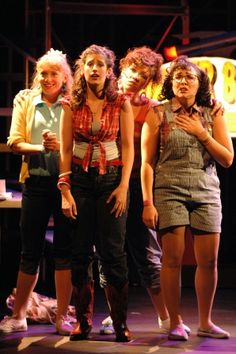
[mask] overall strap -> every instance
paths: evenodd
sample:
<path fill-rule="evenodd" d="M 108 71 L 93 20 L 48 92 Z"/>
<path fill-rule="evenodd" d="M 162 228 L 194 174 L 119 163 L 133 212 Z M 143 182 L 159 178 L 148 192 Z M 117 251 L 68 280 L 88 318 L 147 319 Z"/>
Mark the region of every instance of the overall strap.
<path fill-rule="evenodd" d="M 166 117 L 168 123 L 169 123 L 173 121 L 173 111 L 172 111 L 170 102 L 164 102 L 163 104 Z"/>
<path fill-rule="evenodd" d="M 203 107 L 203 112 L 204 118 L 206 122 L 206 127 L 205 127 L 208 131 L 211 136 L 212 134 L 213 119 L 211 113 L 212 109 L 209 107 Z"/>
<path fill-rule="evenodd" d="M 170 102 L 165 102 L 162 104 L 164 108 L 164 115 L 165 117 L 160 126 L 160 137 L 159 144 L 160 152 L 162 152 L 163 151 L 170 132 L 170 125 L 173 121 L 173 113 L 172 111 Z"/>

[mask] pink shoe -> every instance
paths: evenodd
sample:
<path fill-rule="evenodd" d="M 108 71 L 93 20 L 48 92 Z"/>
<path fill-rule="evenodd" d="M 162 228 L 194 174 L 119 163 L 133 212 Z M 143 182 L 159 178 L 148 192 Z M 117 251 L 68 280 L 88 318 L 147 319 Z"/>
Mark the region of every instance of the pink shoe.
<path fill-rule="evenodd" d="M 204 337 L 214 338 L 219 339 L 226 339 L 230 338 L 230 333 L 217 326 L 213 325 L 212 327 L 206 330 L 201 329 L 199 328 L 197 332 L 197 336 Z"/>
<path fill-rule="evenodd" d="M 165 320 L 161 320 L 158 316 L 158 322 L 159 328 L 158 333 L 163 334 L 168 334 L 170 330 L 170 319 L 168 318 Z M 187 333 L 189 336 L 191 332 L 191 330 L 188 326 L 183 323 L 182 324 L 182 325 L 184 329 Z"/>
<path fill-rule="evenodd" d="M 65 317 L 61 316 L 56 322 L 56 329 L 57 333 L 63 336 L 69 336 L 72 330 L 73 330 L 73 326 L 71 325 L 69 321 L 67 321 Z"/>
<path fill-rule="evenodd" d="M 188 335 L 183 325 L 181 324 L 180 324 L 175 327 L 177 328 L 175 328 L 169 332 L 168 337 L 169 340 L 179 340 L 184 341 L 188 340 Z"/>

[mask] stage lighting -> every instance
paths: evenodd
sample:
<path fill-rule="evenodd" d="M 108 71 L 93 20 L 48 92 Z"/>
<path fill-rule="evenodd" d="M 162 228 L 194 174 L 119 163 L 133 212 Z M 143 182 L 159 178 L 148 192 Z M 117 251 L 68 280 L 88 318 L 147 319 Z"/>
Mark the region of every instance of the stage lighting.
<path fill-rule="evenodd" d="M 164 50 L 164 56 L 166 60 L 170 61 L 175 59 L 178 55 L 176 46 L 171 46 L 169 47 L 165 47 Z"/>

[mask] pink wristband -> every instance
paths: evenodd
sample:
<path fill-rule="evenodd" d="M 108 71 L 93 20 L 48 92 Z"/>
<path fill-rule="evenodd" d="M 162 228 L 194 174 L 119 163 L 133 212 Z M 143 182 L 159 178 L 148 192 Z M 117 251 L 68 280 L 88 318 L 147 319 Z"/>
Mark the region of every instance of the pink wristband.
<path fill-rule="evenodd" d="M 144 208 L 146 206 L 153 206 L 153 201 L 151 200 L 145 200 L 144 202 L 143 200 L 143 204 Z"/>
<path fill-rule="evenodd" d="M 61 189 L 61 185 L 64 184 L 68 186 L 70 188 L 71 183 L 70 182 L 70 177 L 68 176 L 63 176 L 58 179 L 57 187 L 60 191 Z"/>

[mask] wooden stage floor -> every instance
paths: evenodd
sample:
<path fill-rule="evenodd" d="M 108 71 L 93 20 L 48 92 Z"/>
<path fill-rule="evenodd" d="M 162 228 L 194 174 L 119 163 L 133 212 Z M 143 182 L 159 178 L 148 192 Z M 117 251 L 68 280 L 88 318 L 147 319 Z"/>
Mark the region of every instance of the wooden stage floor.
<path fill-rule="evenodd" d="M 89 340 L 70 342 L 68 337 L 62 337 L 56 334 L 53 325 L 30 325 L 27 332 L 16 333 L 6 336 L 0 337 L 0 354 L 7 354 L 17 353 L 24 354 L 71 354 L 75 353 L 91 354 L 95 353 L 110 354 L 116 354 L 120 353 L 127 354 L 131 353 L 140 354 L 182 354 L 186 353 L 199 354 L 236 354 L 236 289 L 218 289 L 214 306 L 213 319 L 216 323 L 231 333 L 231 338 L 227 340 L 221 340 L 196 337 L 197 323 L 197 317 L 196 298 L 193 289 L 185 287 L 182 291 L 182 311 L 184 322 L 191 328 L 192 333 L 187 342 L 168 341 L 167 336 L 162 334 L 158 334 L 156 320 L 154 312 L 148 296 L 145 290 L 139 287 L 130 287 L 129 296 L 128 325 L 133 334 L 133 340 L 128 343 L 118 343 L 114 342 L 114 335 L 99 336 L 99 326 L 101 322 L 107 315 L 103 292 L 100 288 L 96 289 L 95 298 L 94 326 Z"/>

